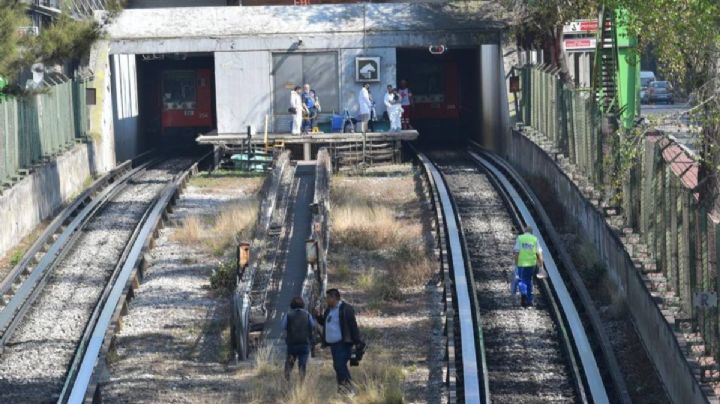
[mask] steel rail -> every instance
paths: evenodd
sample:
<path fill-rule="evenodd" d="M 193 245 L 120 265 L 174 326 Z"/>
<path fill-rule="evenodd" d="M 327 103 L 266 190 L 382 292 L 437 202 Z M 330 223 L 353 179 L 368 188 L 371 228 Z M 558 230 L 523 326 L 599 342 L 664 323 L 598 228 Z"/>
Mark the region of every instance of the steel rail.
<path fill-rule="evenodd" d="M 74 358 L 66 380 L 63 392 L 58 401 L 60 403 L 83 403 L 95 372 L 101 350 L 115 313 L 132 274 L 140 262 L 144 252 L 148 249 L 153 235 L 163 219 L 163 214 L 178 194 L 182 186 L 193 172 L 197 171 L 199 163 L 215 154 L 211 151 L 199 159 L 183 172 L 172 179 L 153 201 L 145 212 L 142 219 L 135 229 L 130 246 L 126 248 L 113 276 L 113 280 L 104 292 L 105 300 L 100 302 L 93 317 L 95 321 L 87 325 L 86 331 Z"/>
<path fill-rule="evenodd" d="M 122 190 L 129 180 L 155 161 L 151 160 L 133 169 L 118 172 L 119 177 L 98 180 L 93 186 L 81 195 L 53 222 L 52 226 L 36 243 L 26 255 L 22 263 L 13 272 L 12 278 L 7 278 L 3 284 L 2 293 L 7 293 L 14 282 L 18 280 L 21 274 L 28 271 L 30 263 L 48 241 L 66 221 L 72 218 L 70 222 L 49 248 L 29 274 L 22 282 L 17 290 L 0 312 L 0 329 L 3 333 L 0 337 L 0 349 L 4 347 L 30 307 L 41 291 L 53 268 L 64 256 L 80 235 L 80 231 L 96 213 L 100 211 L 107 201 Z M 105 181 L 109 184 L 96 197 L 91 198 L 92 194 L 100 188 Z M 123 169 L 127 168 L 124 162 Z"/>
<path fill-rule="evenodd" d="M 466 263 L 464 244 L 456 210 L 446 185 L 445 180 L 439 171 L 423 153 L 416 153 L 427 173 L 432 177 L 434 184 L 434 191 L 439 197 L 442 212 L 445 219 L 445 228 L 449 245 L 450 261 L 454 283 L 460 331 L 463 391 L 464 402 L 471 403 L 490 402 L 486 364 L 481 335 L 482 331 L 475 302 L 471 293 L 474 289 L 471 285 L 471 276 L 468 276 L 469 269 Z"/>
<path fill-rule="evenodd" d="M 549 279 L 557 297 L 570 330 L 575 350 L 580 360 L 584 376 L 584 382 L 588 388 L 592 402 L 601 404 L 609 403 L 607 392 L 590 342 L 574 302 L 563 280 L 552 254 L 546 254 L 544 262 Z M 508 194 L 525 224 L 532 227 L 540 245 L 545 251 L 551 251 L 550 247 L 539 230 L 538 224 L 523 198 L 507 176 L 490 161 L 477 153 L 470 151 L 469 155 L 488 172 L 497 179 Z"/>
<path fill-rule="evenodd" d="M 593 342 L 596 346 L 594 351 L 599 352 L 602 359 L 605 373 L 614 393 L 613 401 L 624 404 L 630 404 L 632 401 L 616 356 L 607 333 L 590 294 L 567 252 L 564 248 L 557 248 L 554 253 L 561 266 L 564 270 L 563 274 L 567 277 L 571 284 L 571 291 L 576 299 L 584 318 L 592 329 Z M 541 230 L 550 241 L 551 246 L 561 246 L 562 242 L 540 201 L 529 186 L 507 161 L 494 154 L 484 151 L 484 155 L 511 177 L 512 182 L 521 190 L 539 222 Z M 477 143 L 470 142 L 476 150 L 483 150 Z"/>

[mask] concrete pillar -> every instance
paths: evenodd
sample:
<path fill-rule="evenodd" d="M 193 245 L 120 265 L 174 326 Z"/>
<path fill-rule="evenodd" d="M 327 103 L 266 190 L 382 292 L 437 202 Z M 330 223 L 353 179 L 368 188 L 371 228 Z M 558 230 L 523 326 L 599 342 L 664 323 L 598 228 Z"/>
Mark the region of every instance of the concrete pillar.
<path fill-rule="evenodd" d="M 501 144 L 502 128 L 501 121 L 501 93 L 504 86 L 504 77 L 501 76 L 501 64 L 498 44 L 486 44 L 481 46 L 480 57 L 480 93 L 481 95 L 480 104 L 482 124 L 481 129 L 481 143 L 483 147 L 496 151 L 500 151 Z"/>
<path fill-rule="evenodd" d="M 303 144 L 303 159 L 304 161 L 308 161 L 312 160 L 311 151 L 311 144 L 310 142 L 306 142 L 304 143 Z"/>

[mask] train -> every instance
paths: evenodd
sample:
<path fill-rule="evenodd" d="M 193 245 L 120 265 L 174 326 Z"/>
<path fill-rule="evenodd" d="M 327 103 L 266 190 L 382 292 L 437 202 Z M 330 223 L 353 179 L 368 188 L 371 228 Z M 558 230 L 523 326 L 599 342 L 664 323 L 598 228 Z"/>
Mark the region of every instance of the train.
<path fill-rule="evenodd" d="M 411 125 L 422 133 L 420 143 L 441 141 L 450 143 L 463 140 L 459 133 L 475 133 L 478 127 L 479 85 L 478 80 L 478 65 L 479 57 L 475 49 L 450 49 L 439 55 L 431 54 L 425 49 L 399 49 L 397 55 L 398 65 L 397 80 L 406 80 L 413 94 L 414 104 L 411 113 Z"/>
<path fill-rule="evenodd" d="M 174 128 L 209 128 L 214 126 L 215 117 L 213 107 L 212 73 L 210 69 L 201 68 L 186 70 L 167 70 L 162 72 L 161 87 L 162 102 L 161 125 L 161 130 L 164 134 Z"/>
<path fill-rule="evenodd" d="M 194 138 L 201 133 L 206 133 L 216 128 L 215 91 L 213 61 L 212 57 L 188 57 L 184 59 L 141 60 L 138 64 L 138 78 L 140 115 L 148 146 L 164 147 L 194 147 Z"/>

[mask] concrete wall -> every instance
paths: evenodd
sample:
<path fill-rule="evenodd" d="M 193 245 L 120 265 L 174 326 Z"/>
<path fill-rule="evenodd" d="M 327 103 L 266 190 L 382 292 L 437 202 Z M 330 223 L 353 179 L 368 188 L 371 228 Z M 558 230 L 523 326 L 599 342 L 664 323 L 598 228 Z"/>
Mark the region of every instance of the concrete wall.
<path fill-rule="evenodd" d="M 64 202 L 81 191 L 85 180 L 95 172 L 94 161 L 94 149 L 92 144 L 82 144 L 65 153 L 52 162 L 38 168 L 11 188 L 0 194 L 0 221 L 2 228 L 0 235 L 0 255 L 5 254 L 23 238 L 32 232 L 40 222 L 47 219 L 57 212 Z"/>
<path fill-rule="evenodd" d="M 264 121 L 266 114 L 272 116 L 272 98 L 271 53 L 267 51 L 256 51 L 252 52 L 215 52 L 215 61 L 216 103 L 218 133 L 245 133 L 247 125 L 254 125 L 259 133 L 264 127 Z"/>
<path fill-rule="evenodd" d="M 356 116 L 358 109 L 358 94 L 362 84 L 355 81 L 355 57 L 362 56 L 380 57 L 381 67 L 380 78 L 381 82 L 371 83 L 370 91 L 376 104 L 376 111 L 378 118 L 382 117 L 385 107 L 383 102 L 386 91 L 386 85 L 391 84 L 397 86 L 397 60 L 395 48 L 376 48 L 367 50 L 359 49 L 343 49 L 340 53 L 340 107 L 348 110 L 352 116 Z"/>
<path fill-rule="evenodd" d="M 88 64 L 95 74 L 91 84 L 96 93 L 96 104 L 88 107 L 88 114 L 90 121 L 89 129 L 94 145 L 94 165 L 99 173 L 104 173 L 115 167 L 116 163 L 113 121 L 112 79 L 111 74 L 108 41 L 96 41 L 91 50 Z"/>
<path fill-rule="evenodd" d="M 595 246 L 602 260 L 607 266 L 610 278 L 614 285 L 619 296 L 625 299 L 635 327 L 673 402 L 680 403 L 705 403 L 706 401 L 697 382 L 693 376 L 671 328 L 656 305 L 619 238 L 606 223 L 604 215 L 585 199 L 579 189 L 562 171 L 551 157 L 526 137 L 518 132 L 513 131 L 508 150 L 508 159 L 527 180 L 539 179 L 551 189 L 534 189 L 539 194 L 550 192 L 556 196 L 569 219 L 585 232 L 589 239 Z"/>
<path fill-rule="evenodd" d="M 115 152 L 117 161 L 123 161 L 130 159 L 139 154 L 141 146 L 140 141 L 137 77 L 136 59 L 135 55 L 112 55 L 110 60 L 112 79 L 114 141 L 116 148 Z"/>
<path fill-rule="evenodd" d="M 265 115 L 270 115 L 269 130 L 283 132 L 290 131 L 290 118 L 286 110 L 273 111 L 272 51 L 253 51 L 249 52 L 215 52 L 215 63 L 216 96 L 218 133 L 245 133 L 247 125 L 254 125 L 258 134 L 263 131 Z M 380 118 L 385 110 L 383 102 L 387 84 L 396 84 L 396 48 L 378 48 L 365 51 L 361 49 L 343 49 L 338 51 L 339 98 L 340 112 L 347 108 L 352 116 L 356 115 L 358 106 L 357 97 L 361 84 L 355 81 L 355 56 L 376 56 L 381 58 L 380 82 L 371 84 L 370 90 L 376 103 L 376 112 Z M 332 111 L 324 110 L 320 120 L 327 120 Z M 304 52 L 312 53 L 313 49 Z"/>

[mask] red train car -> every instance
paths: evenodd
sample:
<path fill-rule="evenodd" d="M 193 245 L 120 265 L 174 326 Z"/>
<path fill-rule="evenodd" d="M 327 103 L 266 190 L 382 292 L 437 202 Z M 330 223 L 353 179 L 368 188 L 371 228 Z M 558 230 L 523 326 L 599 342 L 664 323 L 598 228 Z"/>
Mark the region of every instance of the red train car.
<path fill-rule="evenodd" d="M 212 73 L 211 69 L 197 69 L 169 70 L 162 71 L 161 88 L 162 105 L 161 124 L 163 133 L 172 128 L 210 128 L 214 126 Z"/>
<path fill-rule="evenodd" d="M 421 62 L 415 66 L 410 76 L 411 88 L 413 92 L 415 105 L 412 118 L 419 119 L 459 119 L 460 100 L 458 76 L 458 67 L 456 61 L 442 61 L 441 63 L 433 62 Z"/>

